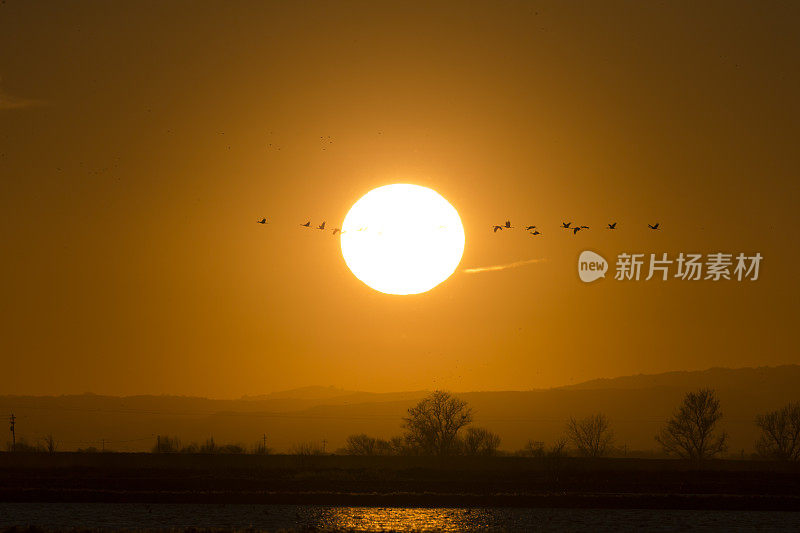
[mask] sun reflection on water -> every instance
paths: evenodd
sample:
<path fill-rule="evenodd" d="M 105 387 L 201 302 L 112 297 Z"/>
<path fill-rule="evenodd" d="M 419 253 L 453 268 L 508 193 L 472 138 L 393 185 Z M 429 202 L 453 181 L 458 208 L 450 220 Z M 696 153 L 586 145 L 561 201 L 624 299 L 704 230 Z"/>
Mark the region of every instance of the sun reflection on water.
<path fill-rule="evenodd" d="M 321 509 L 319 515 L 314 518 L 316 528 L 328 530 L 336 530 L 383 531 L 387 530 L 406 531 L 434 531 L 451 532 L 491 528 L 491 510 L 455 508 L 396 508 L 342 507 Z"/>

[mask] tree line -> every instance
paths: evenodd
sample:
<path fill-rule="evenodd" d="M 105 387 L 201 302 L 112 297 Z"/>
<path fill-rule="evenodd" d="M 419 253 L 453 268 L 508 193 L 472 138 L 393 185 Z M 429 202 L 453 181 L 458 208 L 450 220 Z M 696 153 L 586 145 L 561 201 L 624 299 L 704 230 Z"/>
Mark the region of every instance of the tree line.
<path fill-rule="evenodd" d="M 333 452 L 337 454 L 368 456 L 392 455 L 457 456 L 490 456 L 500 454 L 501 437 L 487 428 L 472 426 L 473 410 L 465 401 L 445 391 L 435 391 L 410 408 L 402 419 L 402 434 L 385 439 L 361 433 L 348 436 L 344 447 Z M 686 393 L 682 402 L 654 438 L 665 454 L 698 462 L 717 457 L 728 449 L 728 434 L 717 427 L 723 415 L 720 402 L 713 388 Z M 604 413 L 596 413 L 579 419 L 572 417 L 567 421 L 563 436 L 547 447 L 544 442 L 531 440 L 514 455 L 538 457 L 560 457 L 571 454 L 589 457 L 605 457 L 614 450 L 615 438 L 610 419 Z M 800 461 L 800 402 L 794 402 L 758 416 L 754 419 L 760 433 L 754 447 L 760 457 L 773 460 Z M 267 445 L 266 435 L 249 447 L 242 444 L 218 444 L 212 437 L 201 443 L 182 444 L 178 437 L 158 434 L 151 453 L 250 454 L 266 455 L 273 452 Z M 38 444 L 29 444 L 23 439 L 17 441 L 13 451 L 56 453 L 58 443 L 50 433 Z M 292 446 L 288 453 L 301 456 L 325 454 L 324 441 L 322 445 L 311 442 L 299 443 Z M 90 446 L 78 452 L 96 452 L 102 451 Z M 6 448 L 12 452 L 11 442 Z"/>
<path fill-rule="evenodd" d="M 218 444 L 213 437 L 208 438 L 205 442 L 201 443 L 193 442 L 183 445 L 178 437 L 163 435 L 156 436 L 156 442 L 151 451 L 153 453 L 190 453 L 213 454 L 241 454 L 250 453 L 260 455 L 270 454 L 272 450 L 266 445 L 266 439 L 257 441 L 252 446 L 247 447 L 243 444 L 238 443 L 232 444 Z"/>
<path fill-rule="evenodd" d="M 446 392 L 436 391 L 411 408 L 403 419 L 404 434 L 386 440 L 359 434 L 349 436 L 341 453 L 353 455 L 469 455 L 476 456 L 497 455 L 501 440 L 499 435 L 481 427 L 469 427 L 472 421 L 472 409 L 463 401 Z M 706 388 L 687 393 L 679 406 L 654 438 L 666 454 L 697 462 L 717 457 L 727 450 L 728 436 L 726 432 L 718 430 L 718 423 L 723 415 L 720 402 L 714 390 Z M 539 457 L 560 457 L 568 454 L 568 444 L 579 456 L 600 457 L 608 455 L 614 445 L 614 433 L 609 419 L 604 413 L 596 413 L 580 419 L 571 417 L 566 424 L 564 436 L 547 448 L 543 442 L 532 440 L 515 454 Z M 755 445 L 759 455 L 769 460 L 800 461 L 800 402 L 793 402 L 775 410 L 757 416 L 755 422 L 761 432 Z"/>

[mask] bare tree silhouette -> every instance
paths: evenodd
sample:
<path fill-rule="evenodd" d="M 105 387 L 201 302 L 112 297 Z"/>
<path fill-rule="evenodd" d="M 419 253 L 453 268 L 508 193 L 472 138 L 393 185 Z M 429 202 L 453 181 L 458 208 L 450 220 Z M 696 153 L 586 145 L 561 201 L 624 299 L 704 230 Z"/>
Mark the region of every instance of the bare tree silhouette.
<path fill-rule="evenodd" d="M 549 448 L 546 448 L 544 441 L 528 440 L 524 447 L 520 450 L 516 451 L 514 455 L 541 458 L 550 457 L 561 457 L 566 456 L 566 451 L 567 439 L 562 437 L 555 441 Z"/>
<path fill-rule="evenodd" d="M 548 457 L 559 458 L 567 456 L 566 448 L 567 440 L 564 438 L 560 438 L 554 442 L 547 454 Z"/>
<path fill-rule="evenodd" d="M 291 446 L 289 452 L 292 455 L 304 456 L 321 455 L 325 455 L 322 447 L 319 443 L 313 442 L 301 442 L 303 443 L 298 443 Z"/>
<path fill-rule="evenodd" d="M 545 445 L 544 441 L 536 441 L 531 439 L 527 441 L 524 447 L 516 452 L 516 455 L 522 456 L 537 457 L 544 457 L 546 454 Z"/>
<path fill-rule="evenodd" d="M 696 392 L 687 393 L 677 412 L 668 420 L 666 425 L 655 438 L 667 454 L 673 454 L 698 462 L 715 456 L 724 452 L 727 448 L 727 434 L 723 431 L 715 436 L 714 429 L 717 423 L 722 417 L 720 403 L 713 389 L 702 389 Z"/>
<path fill-rule="evenodd" d="M 347 437 L 344 447 L 337 451 L 336 453 L 347 455 L 378 456 L 392 456 L 407 455 L 407 449 L 404 438 L 400 436 L 393 437 L 388 440 L 373 437 L 363 434 L 354 434 Z"/>
<path fill-rule="evenodd" d="M 46 451 L 51 454 L 55 453 L 57 446 L 54 436 L 51 434 L 47 434 L 43 439 Z"/>
<path fill-rule="evenodd" d="M 800 461 L 800 402 L 794 402 L 786 405 L 781 408 L 756 417 L 756 424 L 761 429 L 761 433 L 756 443 L 756 449 L 760 455 L 766 458 L 788 461 Z"/>
<path fill-rule="evenodd" d="M 408 450 L 403 436 L 393 436 L 389 440 L 379 439 L 376 440 L 376 454 L 381 455 L 408 455 Z"/>
<path fill-rule="evenodd" d="M 580 420 L 571 417 L 568 422 L 566 432 L 569 439 L 578 450 L 580 454 L 589 457 L 600 457 L 606 454 L 613 440 L 613 435 L 608 418 L 603 413 L 596 413 Z"/>
<path fill-rule="evenodd" d="M 362 433 L 348 436 L 345 444 L 344 453 L 348 455 L 365 455 L 367 456 L 376 455 L 376 449 L 377 439 Z"/>
<path fill-rule="evenodd" d="M 437 455 L 441 456 L 457 454 L 459 449 L 458 434 L 459 430 L 472 422 L 472 412 L 465 401 L 459 399 L 444 391 L 436 391 L 424 398 L 415 406 L 408 409 L 408 416 L 403 418 L 406 431 L 405 439 L 409 447 L 416 453 L 427 455 Z"/>
<path fill-rule="evenodd" d="M 470 427 L 466 431 L 462 444 L 463 453 L 466 455 L 477 456 L 488 456 L 496 454 L 501 441 L 500 436 L 484 428 Z"/>

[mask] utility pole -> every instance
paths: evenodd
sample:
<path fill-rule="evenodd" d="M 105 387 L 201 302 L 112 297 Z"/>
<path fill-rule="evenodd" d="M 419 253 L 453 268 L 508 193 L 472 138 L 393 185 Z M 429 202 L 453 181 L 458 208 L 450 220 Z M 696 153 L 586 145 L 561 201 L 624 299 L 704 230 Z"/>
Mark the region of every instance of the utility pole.
<path fill-rule="evenodd" d="M 101 451 L 104 452 L 105 450 L 105 439 L 101 439 Z"/>
<path fill-rule="evenodd" d="M 325 450 L 327 442 L 327 441 L 324 437 L 322 440 L 322 453 L 325 454 Z"/>
<path fill-rule="evenodd" d="M 266 444 L 266 435 L 264 432 L 263 437 L 263 453 L 266 454 L 267 447 Z"/>
<path fill-rule="evenodd" d="M 10 423 L 10 429 L 12 436 L 12 451 L 15 451 L 15 420 L 16 418 L 12 411 L 9 419 Z"/>

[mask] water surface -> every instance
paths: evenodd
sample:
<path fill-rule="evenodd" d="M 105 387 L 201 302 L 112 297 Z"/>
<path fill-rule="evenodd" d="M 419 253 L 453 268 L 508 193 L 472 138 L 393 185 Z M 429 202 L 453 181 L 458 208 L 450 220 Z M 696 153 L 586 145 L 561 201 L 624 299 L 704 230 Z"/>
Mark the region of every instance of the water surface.
<path fill-rule="evenodd" d="M 33 525 L 51 529 L 67 529 L 75 527 L 108 529 L 251 528 L 269 531 L 315 529 L 375 532 L 382 531 L 599 531 L 755 531 L 800 531 L 800 513 L 790 512 L 592 509 L 498 508 L 483 509 L 455 508 L 346 507 L 303 505 L 157 504 L 95 503 L 0 503 L 0 527 Z"/>

